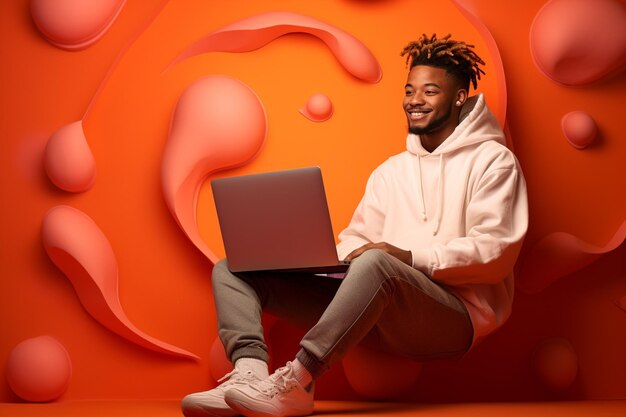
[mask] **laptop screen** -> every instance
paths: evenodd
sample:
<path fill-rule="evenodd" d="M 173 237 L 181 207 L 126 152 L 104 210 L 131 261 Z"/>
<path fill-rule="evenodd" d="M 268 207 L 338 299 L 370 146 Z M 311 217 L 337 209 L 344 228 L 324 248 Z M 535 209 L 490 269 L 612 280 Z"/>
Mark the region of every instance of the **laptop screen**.
<path fill-rule="evenodd" d="M 229 267 L 234 272 L 245 271 L 294 269 L 329 266 L 337 266 L 338 261 L 333 232 L 320 167 L 312 167 L 216 179 L 211 182 L 219 222 Z"/>

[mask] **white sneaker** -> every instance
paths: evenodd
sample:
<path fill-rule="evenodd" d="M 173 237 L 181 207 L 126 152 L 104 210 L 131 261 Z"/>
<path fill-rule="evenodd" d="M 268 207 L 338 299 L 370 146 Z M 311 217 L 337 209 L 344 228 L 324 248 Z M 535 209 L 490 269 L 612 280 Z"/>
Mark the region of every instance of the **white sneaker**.
<path fill-rule="evenodd" d="M 232 417 L 239 414 L 233 410 L 224 402 L 224 395 L 227 389 L 238 387 L 245 387 L 252 383 L 259 381 L 259 378 L 250 370 L 243 372 L 236 369 L 227 374 L 218 381 L 219 385 L 213 389 L 207 391 L 190 394 L 184 397 L 181 404 L 183 414 L 187 417 Z"/>
<path fill-rule="evenodd" d="M 293 416 L 305 416 L 313 413 L 314 405 L 313 399 L 314 389 L 312 382 L 306 390 L 296 379 L 292 367 L 292 363 L 288 362 L 286 366 L 279 369 L 266 379 L 247 385 L 242 385 L 228 389 L 224 398 L 226 403 L 235 411 L 248 417 Z"/>

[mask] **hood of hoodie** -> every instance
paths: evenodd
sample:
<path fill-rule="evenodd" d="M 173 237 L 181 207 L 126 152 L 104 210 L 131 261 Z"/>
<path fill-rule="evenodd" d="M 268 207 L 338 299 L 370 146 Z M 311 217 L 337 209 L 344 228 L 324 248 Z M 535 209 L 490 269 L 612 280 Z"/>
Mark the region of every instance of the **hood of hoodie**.
<path fill-rule="evenodd" d="M 498 121 L 488 108 L 485 101 L 483 93 L 475 96 L 469 97 L 462 108 L 459 117 L 459 123 L 451 135 L 432 152 L 430 152 L 423 148 L 419 135 L 409 134 L 407 138 L 407 150 L 411 153 L 420 156 L 446 154 L 467 146 L 474 145 L 483 142 L 492 140 L 506 146 L 506 140 Z"/>
<path fill-rule="evenodd" d="M 476 145 L 488 141 L 495 141 L 506 146 L 505 136 L 497 120 L 487 107 L 483 94 L 469 97 L 461 110 L 459 117 L 459 123 L 451 135 L 432 152 L 427 151 L 422 145 L 419 135 L 409 134 L 407 138 L 407 151 L 416 156 L 415 172 L 419 189 L 418 203 L 423 221 L 429 221 L 426 211 L 426 197 L 424 191 L 422 167 L 421 159 L 425 157 L 434 157 L 438 159 L 438 181 L 435 199 L 436 209 L 433 220 L 433 237 L 438 234 L 442 219 L 445 192 L 444 187 L 444 168 L 446 155 L 466 147 Z"/>

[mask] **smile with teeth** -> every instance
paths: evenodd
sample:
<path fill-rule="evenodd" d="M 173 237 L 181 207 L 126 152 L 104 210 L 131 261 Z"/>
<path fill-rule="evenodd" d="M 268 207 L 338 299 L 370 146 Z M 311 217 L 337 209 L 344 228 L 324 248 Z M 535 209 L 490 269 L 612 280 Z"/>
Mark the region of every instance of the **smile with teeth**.
<path fill-rule="evenodd" d="M 410 120 L 416 121 L 425 118 L 429 112 L 430 111 L 417 111 L 413 110 L 408 112 Z"/>

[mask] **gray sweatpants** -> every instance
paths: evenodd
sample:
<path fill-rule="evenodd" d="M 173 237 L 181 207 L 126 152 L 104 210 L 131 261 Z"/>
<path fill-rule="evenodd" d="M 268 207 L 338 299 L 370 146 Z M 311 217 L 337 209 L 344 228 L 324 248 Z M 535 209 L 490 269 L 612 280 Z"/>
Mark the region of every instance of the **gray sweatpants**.
<path fill-rule="evenodd" d="M 267 362 L 269 358 L 261 323 L 261 314 L 264 310 L 308 330 L 301 343 L 297 358 L 316 378 L 343 357 L 347 351 L 361 341 L 379 350 L 419 360 L 460 356 L 470 348 L 473 337 L 473 328 L 465 306 L 458 298 L 424 274 L 380 250 L 373 249 L 365 252 L 353 261 L 343 280 L 307 274 L 257 272 L 232 274 L 228 269 L 226 259 L 216 263 L 213 272 L 213 284 L 218 323 L 219 336 L 231 361 L 244 357 L 258 358 Z"/>

